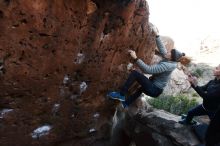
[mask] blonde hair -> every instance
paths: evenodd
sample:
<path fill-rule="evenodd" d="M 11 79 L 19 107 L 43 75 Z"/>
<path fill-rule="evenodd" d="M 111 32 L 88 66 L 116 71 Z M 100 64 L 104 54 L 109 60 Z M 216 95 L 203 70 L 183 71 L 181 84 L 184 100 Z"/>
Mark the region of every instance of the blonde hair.
<path fill-rule="evenodd" d="M 191 64 L 192 59 L 188 57 L 184 56 L 183 56 L 177 61 L 179 62 L 183 65 L 185 66 L 189 65 L 190 62 Z"/>

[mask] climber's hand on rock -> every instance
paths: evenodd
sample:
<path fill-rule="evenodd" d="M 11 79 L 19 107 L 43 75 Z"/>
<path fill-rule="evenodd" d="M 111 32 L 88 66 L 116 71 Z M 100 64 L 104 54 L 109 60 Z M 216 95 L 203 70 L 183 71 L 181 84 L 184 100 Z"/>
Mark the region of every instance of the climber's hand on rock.
<path fill-rule="evenodd" d="M 132 58 L 133 59 L 137 59 L 137 57 L 136 52 L 132 50 L 128 50 L 128 52 Z"/>

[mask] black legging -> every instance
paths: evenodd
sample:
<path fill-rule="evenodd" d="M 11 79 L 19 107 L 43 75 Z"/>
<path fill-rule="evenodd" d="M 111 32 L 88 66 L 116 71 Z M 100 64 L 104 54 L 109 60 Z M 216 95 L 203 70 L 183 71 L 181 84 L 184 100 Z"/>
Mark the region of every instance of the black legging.
<path fill-rule="evenodd" d="M 215 114 L 215 112 L 209 111 L 205 109 L 204 108 L 202 104 L 199 105 L 189 110 L 186 118 L 186 121 L 189 122 L 193 119 L 194 116 L 208 115 L 210 119 L 214 119 L 213 118 Z"/>
<path fill-rule="evenodd" d="M 152 81 L 147 78 L 147 77 L 140 73 L 134 70 L 134 71 L 131 72 L 128 78 L 125 83 L 122 87 L 121 91 L 119 92 L 123 95 L 126 95 L 128 91 L 128 89 L 132 86 L 135 81 L 137 81 L 141 86 L 134 94 L 127 98 L 126 103 L 127 104 L 129 105 L 130 104 L 134 101 L 143 93 L 144 93 L 149 96 L 154 97 L 158 97 L 163 91 L 163 89 L 161 89 L 154 85 Z"/>

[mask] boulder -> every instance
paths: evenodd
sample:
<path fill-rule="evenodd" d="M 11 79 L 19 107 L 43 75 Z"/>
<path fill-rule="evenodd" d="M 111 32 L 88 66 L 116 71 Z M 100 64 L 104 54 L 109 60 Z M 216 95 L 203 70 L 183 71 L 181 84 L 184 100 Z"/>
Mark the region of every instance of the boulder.
<path fill-rule="evenodd" d="M 155 46 L 155 37 L 151 31 L 148 24 L 149 20 L 149 9 L 146 0 L 55 0 L 48 1 L 42 0 L 33 1 L 17 0 L 0 0 L 0 92 L 0 109 L 15 109 L 1 120 L 0 135 L 0 145 L 4 146 L 11 145 L 73 145 L 77 146 L 86 145 L 104 145 L 103 139 L 109 137 L 109 131 L 111 128 L 111 119 L 115 110 L 115 105 L 106 100 L 105 96 L 108 91 L 113 90 L 118 90 L 128 74 L 127 66 L 131 61 L 127 52 L 128 48 L 136 51 L 138 56 L 149 64 L 154 54 Z M 50 125 L 52 130 L 46 135 L 42 136 L 38 139 L 32 139 L 31 134 L 33 131 L 43 125 Z M 96 113 L 101 116 L 95 117 Z"/>
<path fill-rule="evenodd" d="M 133 105 L 126 111 L 121 111 L 120 108 L 116 111 L 117 113 L 114 117 L 114 124 L 115 125 L 113 128 L 111 144 L 115 146 L 123 146 L 128 145 L 133 143 L 136 146 L 165 146 L 194 146 L 201 143 L 197 137 L 194 133 L 191 127 L 179 124 L 178 122 L 181 118 L 180 116 L 174 115 L 165 111 L 156 109 L 148 108 L 144 110 L 138 110 L 137 105 L 135 110 L 129 110 L 130 108 L 134 108 L 135 105 Z"/>

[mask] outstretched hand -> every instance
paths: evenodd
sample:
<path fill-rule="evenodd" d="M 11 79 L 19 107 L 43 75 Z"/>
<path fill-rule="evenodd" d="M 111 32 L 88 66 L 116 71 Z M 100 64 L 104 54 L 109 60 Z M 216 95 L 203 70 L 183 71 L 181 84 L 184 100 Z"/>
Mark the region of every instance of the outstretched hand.
<path fill-rule="evenodd" d="M 137 59 L 137 57 L 136 52 L 132 50 L 128 50 L 128 52 L 132 58 L 133 59 Z"/>
<path fill-rule="evenodd" d="M 198 82 L 196 77 L 191 75 L 188 75 L 188 81 L 189 81 L 191 85 L 197 86 Z"/>

